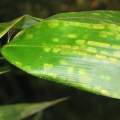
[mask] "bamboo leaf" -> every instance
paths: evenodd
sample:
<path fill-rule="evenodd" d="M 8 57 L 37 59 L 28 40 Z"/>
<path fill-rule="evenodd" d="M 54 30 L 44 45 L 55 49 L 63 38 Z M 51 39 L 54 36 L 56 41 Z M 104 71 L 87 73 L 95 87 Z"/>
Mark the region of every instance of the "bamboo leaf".
<path fill-rule="evenodd" d="M 5 67 L 1 67 L 0 70 L 0 75 L 6 73 L 10 71 L 8 67 L 6 65 Z"/>
<path fill-rule="evenodd" d="M 70 13 L 66 13 L 54 16 L 25 30 L 11 42 L 7 45 L 2 48 L 2 53 L 7 60 L 18 67 L 27 72 L 35 76 L 60 83 L 75 87 L 79 89 L 83 89 L 91 92 L 107 96 L 120 99 L 120 11 L 92 11 L 90 12 Z"/>
<path fill-rule="evenodd" d="M 37 103 L 26 103 L 18 104 L 6 105 L 0 106 L 0 120 L 21 120 L 38 112 L 40 112 L 44 110 L 49 107 L 54 105 L 67 99 L 65 98 L 61 98 L 63 99 L 59 99 L 45 102 Z"/>
<path fill-rule="evenodd" d="M 3 23 L 0 24 L 0 38 L 6 34 L 9 30 L 13 28 L 16 29 L 24 29 L 29 27 L 37 23 L 38 22 L 42 21 L 42 19 L 41 19 L 27 15 L 25 15 L 23 16 L 18 18 L 12 21 Z"/>

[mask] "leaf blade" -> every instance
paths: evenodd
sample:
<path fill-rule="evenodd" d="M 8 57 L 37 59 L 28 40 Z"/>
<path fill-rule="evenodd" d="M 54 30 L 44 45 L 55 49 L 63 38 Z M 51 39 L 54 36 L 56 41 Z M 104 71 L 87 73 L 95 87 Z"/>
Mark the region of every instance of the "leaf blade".
<path fill-rule="evenodd" d="M 3 120 L 20 120 L 25 118 L 36 113 L 44 110 L 47 109 L 47 108 L 52 106 L 65 100 L 66 100 L 66 98 L 62 98 L 60 99 L 49 101 L 37 103 L 26 103 L 18 104 L 8 105 L 0 106 L 0 119 Z"/>
<path fill-rule="evenodd" d="M 90 22 L 87 24 L 86 22 L 84 23 L 66 20 L 48 20 L 41 23 L 39 23 L 35 26 L 26 30 L 12 42 L 4 47 L 2 50 L 3 55 L 13 64 L 25 71 L 35 76 L 39 77 L 43 77 L 49 80 L 55 81 L 64 84 L 96 93 L 107 96 L 115 98 L 120 98 L 119 74 L 120 72 L 120 40 L 119 36 L 120 28 L 119 24 L 114 22 L 112 23 L 106 22 L 94 23 Z M 116 15 L 113 14 L 114 18 Z"/>

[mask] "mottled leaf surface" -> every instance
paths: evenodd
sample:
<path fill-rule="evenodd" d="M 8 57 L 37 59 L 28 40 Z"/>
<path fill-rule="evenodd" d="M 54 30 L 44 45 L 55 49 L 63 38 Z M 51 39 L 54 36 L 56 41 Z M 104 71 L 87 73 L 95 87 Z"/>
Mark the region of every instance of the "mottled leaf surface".
<path fill-rule="evenodd" d="M 63 13 L 57 14 L 48 18 L 49 19 L 54 19 L 63 20 L 77 22 L 85 23 L 89 23 L 93 24 L 93 23 L 97 24 L 101 23 L 99 24 L 108 23 L 115 24 L 113 23 L 120 25 L 120 11 L 111 11 L 113 10 L 109 11 L 111 10 L 107 11 L 101 10 L 99 11 L 97 10 L 95 11 L 91 12 L 93 11 L 78 12 Z"/>
<path fill-rule="evenodd" d="M 58 103 L 65 100 L 65 98 L 63 99 L 61 99 L 44 102 L 38 103 L 32 103 L 18 104 L 6 105 L 0 106 L 0 120 L 21 120 L 27 117 L 36 113 L 44 110 L 45 109 Z"/>
<path fill-rule="evenodd" d="M 64 84 L 89 91 L 99 94 L 115 98 L 120 98 L 120 12 L 116 11 L 95 11 L 90 12 L 68 13 L 57 15 L 52 17 L 47 20 L 40 23 L 30 28 L 25 30 L 11 42 L 7 45 L 2 48 L 2 53 L 7 60 L 18 67 L 27 72 L 35 76 L 44 78 L 47 80 L 49 80 Z"/>

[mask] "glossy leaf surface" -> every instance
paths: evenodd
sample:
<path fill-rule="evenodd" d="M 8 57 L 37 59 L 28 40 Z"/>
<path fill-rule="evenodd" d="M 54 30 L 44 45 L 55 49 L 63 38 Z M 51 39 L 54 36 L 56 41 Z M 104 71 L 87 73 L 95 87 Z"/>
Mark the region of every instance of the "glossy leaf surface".
<path fill-rule="evenodd" d="M 59 100 L 54 100 L 45 102 L 37 103 L 30 103 L 22 104 L 18 104 L 14 105 L 16 104 L 10 105 L 0 106 L 0 120 L 21 120 L 25 118 L 38 112 L 42 111 L 47 108 L 56 104 L 65 100 L 66 99 L 57 99 Z"/>
<path fill-rule="evenodd" d="M 94 11 L 92 12 L 68 13 L 57 15 L 52 17 L 47 20 L 40 23 L 30 28 L 25 30 L 10 43 L 2 48 L 2 53 L 7 60 L 18 67 L 27 72 L 35 76 L 39 77 L 43 77 L 47 80 L 55 81 L 61 83 L 81 89 L 82 89 L 107 96 L 116 98 L 120 98 L 120 12 L 116 11 Z"/>

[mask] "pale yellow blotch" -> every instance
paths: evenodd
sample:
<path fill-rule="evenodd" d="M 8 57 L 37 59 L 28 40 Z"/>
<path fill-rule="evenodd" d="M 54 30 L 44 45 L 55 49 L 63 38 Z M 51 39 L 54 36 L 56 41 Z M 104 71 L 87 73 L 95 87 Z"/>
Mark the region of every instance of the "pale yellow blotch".
<path fill-rule="evenodd" d="M 58 38 L 54 38 L 53 41 L 54 42 L 59 42 L 59 39 Z"/>
<path fill-rule="evenodd" d="M 105 25 L 99 24 L 94 24 L 96 25 L 92 25 L 91 28 L 95 29 L 99 29 L 100 30 L 105 28 Z"/>
<path fill-rule="evenodd" d="M 69 73 L 73 73 L 74 71 L 74 67 L 69 67 L 68 70 Z"/>
<path fill-rule="evenodd" d="M 55 73 L 48 73 L 48 77 L 49 76 L 53 78 L 56 78 L 57 76 L 57 74 Z"/>
<path fill-rule="evenodd" d="M 51 64 L 45 63 L 44 65 L 44 69 L 49 69 L 53 68 L 53 64 Z"/>
<path fill-rule="evenodd" d="M 107 57 L 108 56 L 102 55 L 97 54 L 95 55 L 97 59 L 108 60 Z"/>
<path fill-rule="evenodd" d="M 117 51 L 113 53 L 113 56 L 117 58 L 118 57 L 120 57 L 120 51 Z"/>
<path fill-rule="evenodd" d="M 15 64 L 19 66 L 22 66 L 22 63 L 18 61 L 15 61 Z"/>
<path fill-rule="evenodd" d="M 91 24 L 87 23 L 80 23 L 79 26 L 80 27 L 91 29 Z"/>
<path fill-rule="evenodd" d="M 108 28 L 112 30 L 116 30 L 117 27 L 119 27 L 115 24 L 109 24 Z"/>
<path fill-rule="evenodd" d="M 75 50 L 79 50 L 81 48 L 78 46 L 73 46 L 72 49 Z"/>
<path fill-rule="evenodd" d="M 101 53 L 99 54 L 108 55 L 110 54 L 108 52 L 104 50 L 100 50 L 99 52 Z"/>
<path fill-rule="evenodd" d="M 101 30 L 105 28 L 105 25 L 98 24 L 94 24 L 84 23 L 78 23 L 73 26 L 80 27 L 81 27 L 89 29 L 100 29 Z"/>
<path fill-rule="evenodd" d="M 118 61 L 118 59 L 110 57 L 108 60 L 112 63 L 117 63 Z"/>
<path fill-rule="evenodd" d="M 88 52 L 97 53 L 97 49 L 93 47 L 88 47 L 87 50 Z"/>
<path fill-rule="evenodd" d="M 99 16 L 102 14 L 98 13 L 95 12 L 91 14 Z"/>
<path fill-rule="evenodd" d="M 100 32 L 100 36 L 104 38 L 108 38 L 106 37 L 110 36 L 114 35 L 114 33 L 105 31 L 101 31 L 103 32 Z"/>
<path fill-rule="evenodd" d="M 98 87 L 94 87 L 95 91 L 96 91 L 102 94 L 102 95 L 109 96 L 109 92 L 105 89 L 100 86 L 96 86 Z"/>
<path fill-rule="evenodd" d="M 68 34 L 67 37 L 73 39 L 79 37 L 75 34 Z"/>
<path fill-rule="evenodd" d="M 69 49 L 73 48 L 69 45 L 64 45 L 61 47 L 64 51 L 64 49 Z"/>
<path fill-rule="evenodd" d="M 31 71 L 32 70 L 30 66 L 24 66 L 24 70 L 25 69 L 29 71 Z"/>
<path fill-rule="evenodd" d="M 108 29 L 110 29 L 112 34 L 112 33 L 115 40 L 117 38 L 118 40 L 120 40 L 120 38 L 118 38 L 119 37 L 119 33 L 120 33 L 120 26 L 114 24 L 109 24 Z M 118 36 L 118 37 L 117 37 Z"/>
<path fill-rule="evenodd" d="M 50 52 L 51 48 L 47 47 L 45 47 L 43 48 L 45 52 Z"/>
<path fill-rule="evenodd" d="M 60 64 L 65 65 L 68 63 L 66 60 L 60 60 Z"/>
<path fill-rule="evenodd" d="M 117 49 L 119 49 L 120 51 L 120 46 L 118 45 L 112 45 L 112 48 Z"/>
<path fill-rule="evenodd" d="M 88 75 L 87 71 L 85 69 L 81 68 L 79 71 L 79 74 L 83 76 L 84 76 Z"/>
<path fill-rule="evenodd" d="M 56 28 L 61 25 L 60 24 L 57 20 L 52 21 L 48 22 L 48 26 L 51 28 Z"/>
<path fill-rule="evenodd" d="M 74 25 L 73 22 L 71 22 L 70 25 L 78 27 L 80 27 L 80 23 L 78 22 L 74 22 Z"/>
<path fill-rule="evenodd" d="M 85 40 L 77 40 L 74 42 L 78 45 L 82 45 L 85 44 Z"/>
<path fill-rule="evenodd" d="M 97 42 L 93 41 L 88 41 L 87 44 L 91 46 L 95 46 L 106 47 L 110 47 L 110 44 L 106 43 Z"/>
<path fill-rule="evenodd" d="M 86 84 L 92 80 L 90 75 L 87 71 L 86 69 L 82 68 L 80 68 L 78 72 L 79 72 L 80 79 L 81 78 L 82 78 L 81 82 L 85 84 Z"/>
<path fill-rule="evenodd" d="M 109 43 L 105 43 L 99 42 L 99 46 L 104 47 L 110 47 L 110 44 Z"/>
<path fill-rule="evenodd" d="M 102 95 L 109 96 L 109 92 L 107 90 L 103 89 L 100 91 Z"/>
<path fill-rule="evenodd" d="M 61 49 L 59 48 L 53 48 L 52 52 L 53 50 L 53 53 L 57 53 L 61 51 Z"/>
<path fill-rule="evenodd" d="M 79 51 L 77 54 L 81 56 L 88 56 L 88 53 L 83 51 Z"/>
<path fill-rule="evenodd" d="M 61 52 L 62 55 L 65 55 L 71 52 L 69 51 L 72 50 L 72 46 L 68 45 L 62 45 L 61 48 L 62 51 Z"/>

